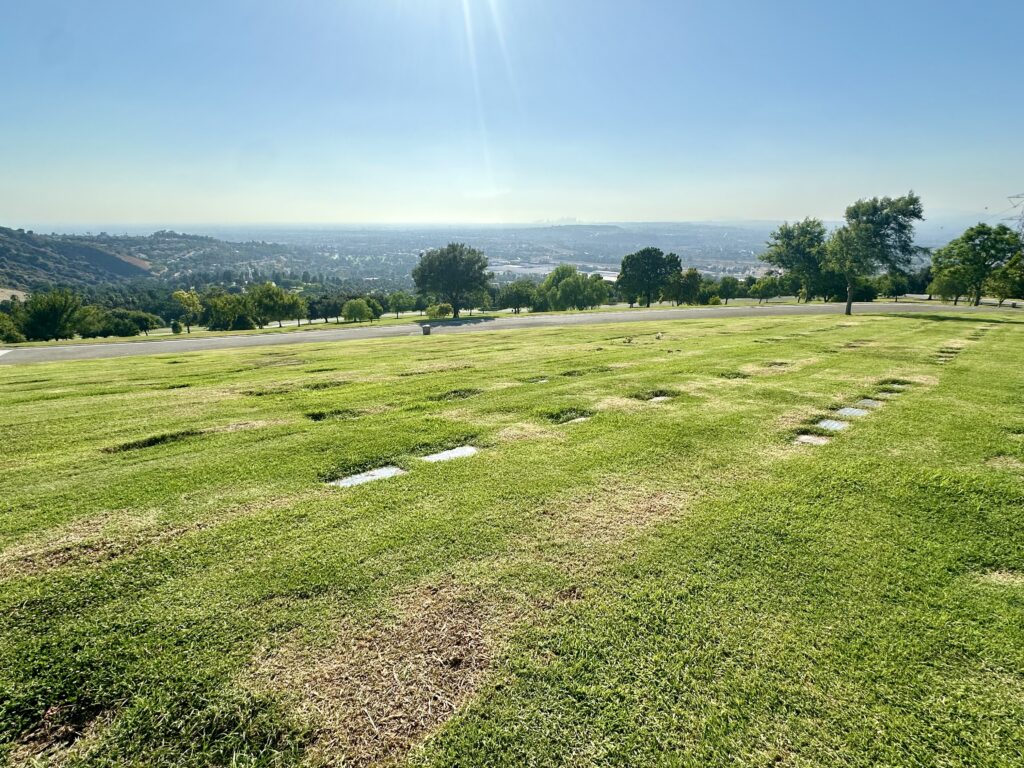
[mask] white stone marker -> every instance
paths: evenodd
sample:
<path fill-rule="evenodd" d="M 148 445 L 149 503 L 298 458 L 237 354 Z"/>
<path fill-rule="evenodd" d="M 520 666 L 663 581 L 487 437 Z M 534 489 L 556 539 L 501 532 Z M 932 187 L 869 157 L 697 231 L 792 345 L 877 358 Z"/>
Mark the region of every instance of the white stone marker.
<path fill-rule="evenodd" d="M 423 461 L 432 462 L 438 462 L 475 455 L 479 450 L 475 447 L 470 445 L 466 445 L 429 455 L 421 457 Z"/>
<path fill-rule="evenodd" d="M 331 481 L 327 484 L 339 487 L 350 487 L 381 479 L 393 477 L 406 474 L 406 471 L 396 466 L 386 466 Z"/>
<path fill-rule="evenodd" d="M 831 431 L 839 431 L 847 429 L 850 425 L 848 422 L 832 419 L 823 419 L 817 422 L 816 426 Z"/>

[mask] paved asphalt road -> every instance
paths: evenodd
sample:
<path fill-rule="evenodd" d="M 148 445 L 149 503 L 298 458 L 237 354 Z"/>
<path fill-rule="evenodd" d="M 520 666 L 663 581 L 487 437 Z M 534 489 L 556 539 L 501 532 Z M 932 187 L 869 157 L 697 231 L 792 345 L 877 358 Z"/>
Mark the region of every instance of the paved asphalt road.
<path fill-rule="evenodd" d="M 185 337 L 162 340 L 30 347 L 0 350 L 0 365 L 122 357 L 152 354 L 171 354 L 222 349 L 290 344 L 343 342 L 351 340 L 422 335 L 420 325 L 414 323 L 397 325 L 345 327 L 279 333 L 225 336 Z M 789 315 L 837 315 L 843 312 L 843 304 L 780 305 L 616 311 L 595 313 L 526 315 L 497 318 L 466 319 L 433 326 L 432 333 L 439 334 L 612 323 L 696 319 L 712 319 L 722 317 L 763 317 Z M 980 307 L 874 302 L 854 304 L 854 313 L 871 313 L 966 312 L 991 311 L 992 307 Z"/>

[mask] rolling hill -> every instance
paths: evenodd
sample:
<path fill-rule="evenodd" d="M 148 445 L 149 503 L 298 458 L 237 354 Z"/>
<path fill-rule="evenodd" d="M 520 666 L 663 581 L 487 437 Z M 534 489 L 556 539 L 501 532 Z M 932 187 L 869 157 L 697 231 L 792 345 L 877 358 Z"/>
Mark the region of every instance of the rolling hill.
<path fill-rule="evenodd" d="M 43 235 L 27 231 L 0 227 L 0 285 L 22 290 L 30 290 L 52 285 L 83 287 L 150 275 L 150 265 L 146 260 L 113 252 L 86 238 Z"/>

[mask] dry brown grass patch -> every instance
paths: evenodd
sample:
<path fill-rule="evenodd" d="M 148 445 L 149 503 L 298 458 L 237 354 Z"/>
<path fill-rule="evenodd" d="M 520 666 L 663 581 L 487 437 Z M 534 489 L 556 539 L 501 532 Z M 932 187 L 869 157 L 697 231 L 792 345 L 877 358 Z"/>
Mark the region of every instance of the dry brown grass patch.
<path fill-rule="evenodd" d="M 108 712 L 95 718 L 91 716 L 78 722 L 71 712 L 65 707 L 56 705 L 49 708 L 35 727 L 16 741 L 7 756 L 7 766 L 35 766 L 53 768 L 66 764 L 73 755 L 81 752 L 97 739 L 100 729 L 109 724 L 111 717 Z"/>
<path fill-rule="evenodd" d="M 32 534 L 0 553 L 0 581 L 17 577 L 39 575 L 64 566 L 77 566 L 101 563 L 134 553 L 145 547 L 159 544 L 251 514 L 281 508 L 297 503 L 304 497 L 317 495 L 323 491 L 318 488 L 297 496 L 235 504 L 223 509 L 211 510 L 209 515 L 193 520 L 173 523 L 161 522 L 157 510 L 135 511 L 127 509 L 113 510 L 94 516 L 83 518 Z"/>
<path fill-rule="evenodd" d="M 531 422 L 520 422 L 501 429 L 496 435 L 497 442 L 512 442 L 530 440 L 556 440 L 561 441 L 565 439 L 565 434 Z"/>
<path fill-rule="evenodd" d="M 800 406 L 784 414 L 778 418 L 777 423 L 780 429 L 785 430 L 792 430 L 801 428 L 807 426 L 812 417 L 819 416 L 823 413 L 825 409 L 810 405 L 805 406 Z"/>
<path fill-rule="evenodd" d="M 979 581 L 988 584 L 1000 586 L 1007 586 L 1020 587 L 1024 586 L 1024 573 L 1008 570 L 1001 569 L 979 574 L 978 577 Z"/>
<path fill-rule="evenodd" d="M 652 490 L 615 480 L 602 483 L 599 487 L 584 494 L 557 503 L 545 511 L 564 536 L 596 543 L 611 545 L 619 543 L 625 538 L 642 532 L 652 525 L 674 518 L 684 512 L 692 501 L 692 495 L 678 491 Z"/>
<path fill-rule="evenodd" d="M 147 542 L 175 533 L 171 530 L 159 528 L 155 512 L 132 513 L 128 510 L 115 510 L 101 516 L 76 520 L 36 535 L 0 553 L 0 580 L 27 575 L 36 575 L 72 563 L 95 563 L 115 558 Z"/>
<path fill-rule="evenodd" d="M 366 628 L 342 627 L 333 646 L 313 649 L 295 641 L 264 656 L 257 664 L 251 684 L 294 696 L 298 710 L 312 721 L 316 736 L 307 756 L 314 765 L 367 765 L 394 761 L 408 751 L 417 741 L 448 719 L 478 689 L 492 658 L 494 640 L 488 637 L 484 605 L 460 587 L 448 585 L 423 587 L 399 600 L 394 620 Z"/>
<path fill-rule="evenodd" d="M 985 463 L 989 467 L 1001 470 L 1017 471 L 1024 470 L 1024 462 L 1013 456 L 1003 454 L 989 458 Z"/>
<path fill-rule="evenodd" d="M 609 396 L 599 401 L 596 406 L 597 410 L 601 411 L 608 410 L 637 411 L 647 409 L 644 401 L 628 397 Z"/>
<path fill-rule="evenodd" d="M 237 422 L 208 428 L 202 431 L 209 433 L 229 433 L 252 430 L 281 425 L 289 423 L 284 419 L 275 419 L 273 420 L 257 420 Z"/>

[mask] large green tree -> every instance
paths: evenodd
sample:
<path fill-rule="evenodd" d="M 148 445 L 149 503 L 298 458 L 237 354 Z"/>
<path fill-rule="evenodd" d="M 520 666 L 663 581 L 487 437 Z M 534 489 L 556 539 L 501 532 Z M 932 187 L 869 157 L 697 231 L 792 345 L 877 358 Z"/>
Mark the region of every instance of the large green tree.
<path fill-rule="evenodd" d="M 373 319 L 373 314 L 366 300 L 362 298 L 347 300 L 342 309 L 342 314 L 346 321 L 351 322 L 359 322 Z"/>
<path fill-rule="evenodd" d="M 871 276 L 883 268 L 893 271 L 905 271 L 916 251 L 913 241 L 914 223 L 924 218 L 920 197 L 911 192 L 904 196 L 896 198 L 884 197 L 858 201 L 848 207 L 845 214 L 846 224 L 833 232 L 826 245 L 825 265 L 842 276 L 846 286 L 846 315 L 852 314 L 853 294 L 858 281 Z"/>
<path fill-rule="evenodd" d="M 203 301 L 204 309 L 204 323 L 209 330 L 248 330 L 255 327 L 256 323 L 253 317 L 254 312 L 247 295 L 217 291 L 213 291 L 205 296 Z"/>
<path fill-rule="evenodd" d="M 679 304 L 696 304 L 699 300 L 702 282 L 702 277 L 699 271 L 694 268 L 689 268 L 685 273 L 678 269 L 670 275 L 661 293 L 663 298 Z"/>
<path fill-rule="evenodd" d="M 276 321 L 281 328 L 283 320 L 288 318 L 290 314 L 289 293 L 282 288 L 271 282 L 266 282 L 248 289 L 247 293 L 254 315 L 254 319 L 261 328 L 268 323 Z"/>
<path fill-rule="evenodd" d="M 331 317 L 339 318 L 343 303 L 341 295 L 335 294 L 323 294 L 310 300 L 308 304 L 308 316 L 311 321 L 316 318 L 322 318 L 326 324 Z"/>
<path fill-rule="evenodd" d="M 620 289 L 624 294 L 643 296 L 646 306 L 650 306 L 653 298 L 661 293 L 674 273 L 678 273 L 681 269 L 680 259 L 675 253 L 665 254 L 658 248 L 648 247 L 624 257 L 622 261 L 618 281 Z"/>
<path fill-rule="evenodd" d="M 781 269 L 794 277 L 799 283 L 801 296 L 808 302 L 814 295 L 819 295 L 827 235 L 825 225 L 820 219 L 807 218 L 802 221 L 793 223 L 784 223 L 770 235 L 766 251 L 761 255 L 760 259 Z"/>
<path fill-rule="evenodd" d="M 768 275 L 759 279 L 750 286 L 748 290 L 750 297 L 757 298 L 759 304 L 770 299 L 781 295 L 782 291 L 778 278 L 774 276 Z"/>
<path fill-rule="evenodd" d="M 461 243 L 451 243 L 444 248 L 431 250 L 422 255 L 412 272 L 413 279 L 419 292 L 436 296 L 452 306 L 453 318 L 458 318 L 461 309 L 475 296 L 486 290 L 491 276 L 487 271 L 488 261 L 481 251 Z"/>
<path fill-rule="evenodd" d="M 173 292 L 172 299 L 177 305 L 179 309 L 179 319 L 185 325 L 187 333 L 190 333 L 191 324 L 198 322 L 201 317 L 203 310 L 203 306 L 200 298 L 195 290 L 178 290 Z"/>
<path fill-rule="evenodd" d="M 898 303 L 898 297 L 907 293 L 909 282 L 908 278 L 904 273 L 894 271 L 883 274 L 877 280 L 875 286 L 879 294 L 884 297 L 892 298 Z"/>
<path fill-rule="evenodd" d="M 956 306 L 961 297 L 967 294 L 970 289 L 968 279 L 965 273 L 961 268 L 949 267 L 937 273 L 927 287 L 928 295 L 937 295 L 946 300 L 952 299 Z"/>
<path fill-rule="evenodd" d="M 497 307 L 512 309 L 514 314 L 519 314 L 522 308 L 533 306 L 536 297 L 537 287 L 533 281 L 526 279 L 520 279 L 504 285 L 498 293 L 497 302 Z"/>
<path fill-rule="evenodd" d="M 728 301 L 739 296 L 741 291 L 741 287 L 738 278 L 727 275 L 721 278 L 718 287 L 718 295 L 728 306 Z"/>
<path fill-rule="evenodd" d="M 22 331 L 27 340 L 52 340 L 72 338 L 76 332 L 76 327 L 82 305 L 78 296 L 66 289 L 61 289 L 32 294 L 24 306 Z"/>
<path fill-rule="evenodd" d="M 1003 265 L 996 269 L 990 277 L 986 284 L 987 290 L 998 299 L 1000 306 L 1009 298 L 1024 298 L 1024 253 L 1018 252 Z"/>
<path fill-rule="evenodd" d="M 287 293 L 284 303 L 284 315 L 286 319 L 292 319 L 296 320 L 297 325 L 301 325 L 301 320 L 308 315 L 308 306 L 307 302 L 303 297 L 296 293 Z"/>
<path fill-rule="evenodd" d="M 396 319 L 399 319 L 400 313 L 413 309 L 415 305 L 415 298 L 409 294 L 403 291 L 397 291 L 388 295 L 388 309 L 395 313 Z"/>
<path fill-rule="evenodd" d="M 1002 224 L 993 227 L 983 222 L 967 229 L 963 234 L 935 252 L 933 259 L 933 269 L 938 276 L 947 269 L 956 269 L 960 278 L 966 282 L 967 290 L 975 306 L 979 306 L 985 284 L 997 270 L 1005 265 L 1022 250 L 1021 237 L 1017 232 Z"/>
<path fill-rule="evenodd" d="M 574 309 L 582 310 L 598 306 L 608 300 L 609 294 L 608 286 L 600 275 L 595 274 L 588 276 L 580 272 L 574 265 L 560 264 L 549 274 L 537 289 L 538 303 L 548 309 L 560 311 Z"/>

